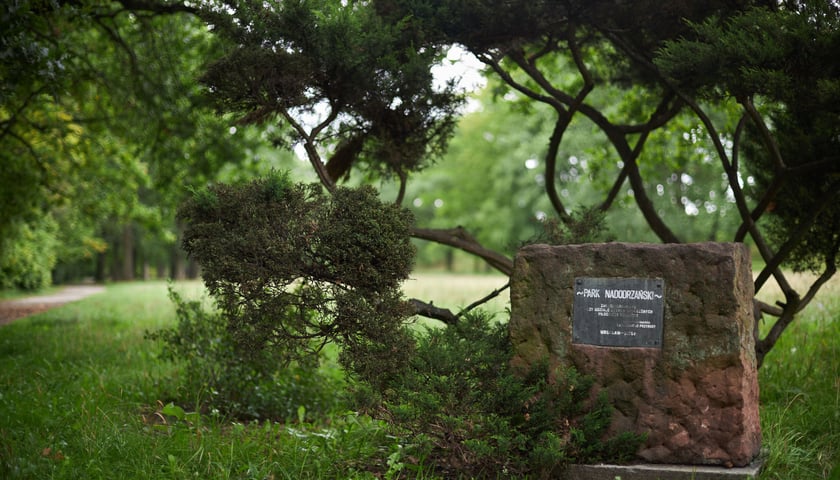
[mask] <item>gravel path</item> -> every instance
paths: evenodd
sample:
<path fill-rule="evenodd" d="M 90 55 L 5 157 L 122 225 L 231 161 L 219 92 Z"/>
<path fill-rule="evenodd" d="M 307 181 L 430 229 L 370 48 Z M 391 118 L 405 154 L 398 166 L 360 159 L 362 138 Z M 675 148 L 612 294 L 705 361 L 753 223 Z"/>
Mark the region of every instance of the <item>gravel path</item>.
<path fill-rule="evenodd" d="M 0 302 L 0 326 L 7 324 L 17 319 L 45 311 L 101 292 L 106 289 L 101 286 L 91 285 L 68 286 L 55 293 L 48 295 L 36 296 Z"/>

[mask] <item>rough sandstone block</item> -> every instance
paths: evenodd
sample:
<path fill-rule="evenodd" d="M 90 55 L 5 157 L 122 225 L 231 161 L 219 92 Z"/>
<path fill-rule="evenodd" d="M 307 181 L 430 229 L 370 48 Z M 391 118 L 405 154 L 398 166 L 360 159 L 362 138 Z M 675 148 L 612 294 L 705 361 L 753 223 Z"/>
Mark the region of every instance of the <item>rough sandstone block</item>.
<path fill-rule="evenodd" d="M 761 439 L 758 407 L 759 395 L 754 347 L 753 285 L 749 252 L 745 245 L 732 243 L 661 244 L 612 243 L 562 246 L 532 245 L 519 250 L 511 285 L 511 312 L 510 331 L 516 354 L 514 363 L 526 366 L 547 358 L 552 366 L 573 367 L 595 378 L 595 393 L 605 389 L 615 408 L 611 432 L 631 430 L 649 435 L 638 456 L 647 462 L 739 466 L 748 465 L 759 452 Z M 665 287 L 662 348 L 606 347 L 571 343 L 575 277 L 612 278 L 663 278 Z"/>

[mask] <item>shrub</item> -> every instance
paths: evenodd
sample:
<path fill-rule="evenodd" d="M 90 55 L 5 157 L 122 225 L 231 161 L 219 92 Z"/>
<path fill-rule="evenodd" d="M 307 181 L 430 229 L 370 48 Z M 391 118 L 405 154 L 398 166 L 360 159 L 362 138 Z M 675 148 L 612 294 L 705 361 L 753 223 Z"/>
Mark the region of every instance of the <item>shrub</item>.
<path fill-rule="evenodd" d="M 414 252 L 409 235 L 412 218 L 409 212 L 394 205 L 381 203 L 370 186 L 357 189 L 340 188 L 330 196 L 324 195 L 317 185 L 292 184 L 284 174 L 274 173 L 267 178 L 236 186 L 220 184 L 199 193 L 180 209 L 180 217 L 187 222 L 183 243 L 185 249 L 201 266 L 205 284 L 217 302 L 233 341 L 242 345 L 239 351 L 257 355 L 269 348 L 284 360 L 311 363 L 325 343 L 332 342 L 340 346 L 340 361 L 351 372 L 374 384 L 384 382 L 405 364 L 411 351 L 411 339 L 403 323 L 412 310 L 402 297 L 400 286 L 412 268 Z"/>
<path fill-rule="evenodd" d="M 555 218 L 547 218 L 541 222 L 541 232 L 525 242 L 527 244 L 544 243 L 554 245 L 562 245 L 588 243 L 608 242 L 613 240 L 605 223 L 605 212 L 597 208 L 581 209 L 572 212 L 568 221 L 562 222 Z"/>
<path fill-rule="evenodd" d="M 185 387 L 194 392 L 208 391 L 212 405 L 234 415 L 284 417 L 297 405 L 288 403 L 300 387 L 315 379 L 303 390 L 317 398 L 327 398 L 317 387 L 336 383 L 320 381 L 317 371 L 323 346 L 333 343 L 339 347 L 339 360 L 349 372 L 374 386 L 380 386 L 399 372 L 411 354 L 413 343 L 404 322 L 411 310 L 401 295 L 400 285 L 412 269 L 414 250 L 409 238 L 412 215 L 396 206 L 380 202 L 372 188 L 340 189 L 326 196 L 317 185 L 293 184 L 285 174 L 274 172 L 268 177 L 240 185 L 215 185 L 199 191 L 179 209 L 179 217 L 187 223 L 182 246 L 201 265 L 204 281 L 219 310 L 208 314 L 195 302 L 185 302 L 172 292 L 178 315 L 178 326 L 152 336 L 163 341 L 170 359 L 185 360 L 186 375 Z"/>
<path fill-rule="evenodd" d="M 643 439 L 627 433 L 611 439 L 602 439 L 610 421 L 612 409 L 603 396 L 590 406 L 591 378 L 579 375 L 576 371 L 557 372 L 557 381 L 550 384 L 547 365 L 540 365 L 527 372 L 515 372 L 510 365 L 512 349 L 505 324 L 492 324 L 484 313 L 467 314 L 456 326 L 428 331 L 427 335 L 418 336 L 416 353 L 400 379 L 383 393 L 380 413 L 405 434 L 420 442 L 415 457 L 430 457 L 436 468 L 446 475 L 456 473 L 473 477 L 530 474 L 542 477 L 550 475 L 568 462 L 620 461 L 633 455 Z"/>
<path fill-rule="evenodd" d="M 286 420 L 296 418 L 301 407 L 313 418 L 322 417 L 333 411 L 341 409 L 343 396 L 335 394 L 345 387 L 339 378 L 329 377 L 314 364 L 301 364 L 287 361 L 281 350 L 268 348 L 255 351 L 244 349 L 220 312 L 207 310 L 201 302 L 185 300 L 170 287 L 169 294 L 176 307 L 177 323 L 175 327 L 148 334 L 149 339 L 163 342 L 163 358 L 182 364 L 182 380 L 175 394 L 182 403 L 193 402 L 206 412 L 214 410 L 236 418 Z"/>

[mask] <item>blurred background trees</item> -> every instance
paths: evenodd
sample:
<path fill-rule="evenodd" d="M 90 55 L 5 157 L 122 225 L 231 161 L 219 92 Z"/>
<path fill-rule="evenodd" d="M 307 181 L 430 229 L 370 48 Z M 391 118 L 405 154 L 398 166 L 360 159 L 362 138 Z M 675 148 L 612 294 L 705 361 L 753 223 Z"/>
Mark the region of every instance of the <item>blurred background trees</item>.
<path fill-rule="evenodd" d="M 143 275 L 185 275 L 185 260 L 175 247 L 177 228 L 174 222 L 174 209 L 183 198 L 183 189 L 213 180 L 223 165 L 240 163 L 256 145 L 251 132 L 237 132 L 228 121 L 213 114 L 194 79 L 202 65 L 219 53 L 219 44 L 185 7 L 149 3 L 47 2 L 33 1 L 10 2 L 2 7 L 0 55 L 0 220 L 0 287 L 35 288 L 81 276 L 127 280 Z"/>

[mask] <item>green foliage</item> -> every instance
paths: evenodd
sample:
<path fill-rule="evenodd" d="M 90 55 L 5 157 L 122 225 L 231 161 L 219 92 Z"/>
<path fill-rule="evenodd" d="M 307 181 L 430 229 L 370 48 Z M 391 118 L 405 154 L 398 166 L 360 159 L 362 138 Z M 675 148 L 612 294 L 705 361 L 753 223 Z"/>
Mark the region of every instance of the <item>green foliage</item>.
<path fill-rule="evenodd" d="M 754 8 L 728 18 L 713 17 L 692 26 L 696 37 L 669 43 L 659 52 L 657 64 L 683 88 L 713 98 L 728 95 L 742 101 L 754 97 L 771 128 L 769 141 L 754 122 L 749 122 L 743 148 L 746 169 L 757 182 L 752 189 L 755 196 L 770 195 L 766 208 L 769 213 L 767 232 L 770 240 L 781 250 L 793 245 L 786 263 L 797 270 L 831 268 L 839 264 L 837 254 L 840 247 L 840 209 L 836 208 L 840 192 L 840 159 L 836 153 L 840 147 L 840 83 L 838 58 L 833 53 L 840 45 L 840 12 L 834 3 L 819 1 L 792 4 L 782 9 Z"/>
<path fill-rule="evenodd" d="M 544 364 L 526 372 L 516 372 L 510 365 L 512 350 L 505 325 L 492 323 L 484 313 L 466 315 L 457 326 L 430 330 L 417 338 L 417 351 L 400 378 L 381 394 L 382 410 L 389 422 L 416 441 L 417 456 L 429 458 L 438 472 L 447 476 L 455 473 L 472 477 L 494 477 L 503 472 L 507 475 L 531 474 L 543 478 L 569 462 L 622 461 L 633 455 L 641 439 L 630 434 L 610 439 L 602 439 L 611 417 L 611 408 L 603 396 L 589 408 L 588 404 L 592 380 L 572 370 L 551 375 Z"/>
<path fill-rule="evenodd" d="M 170 286 L 169 296 L 176 308 L 177 326 L 154 332 L 147 337 L 163 344 L 163 357 L 184 368 L 182 380 L 175 395 L 178 399 L 190 400 L 195 396 L 194 404 L 206 412 L 216 411 L 235 418 L 287 420 L 295 418 L 301 408 L 314 418 L 324 418 L 340 407 L 341 396 L 335 393 L 342 388 L 342 382 L 308 364 L 288 364 L 281 350 L 267 348 L 254 351 L 236 340 L 236 332 L 231 330 L 225 318 L 217 312 L 208 311 L 199 301 L 185 299 Z"/>
<path fill-rule="evenodd" d="M 202 267 L 205 283 L 218 305 L 235 341 L 253 356 L 270 349 L 287 362 L 311 363 L 320 349 L 329 341 L 340 346 L 340 360 L 352 372 L 373 383 L 383 382 L 404 364 L 411 351 L 410 338 L 403 324 L 410 311 L 401 294 L 400 282 L 406 278 L 412 266 L 414 250 L 409 240 L 410 214 L 394 205 L 381 203 L 372 188 L 338 189 L 333 196 L 325 196 L 316 185 L 291 184 L 285 175 L 274 173 L 268 177 L 238 186 L 219 184 L 196 196 L 182 207 L 179 215 L 188 223 L 184 235 L 184 248 Z"/>
<path fill-rule="evenodd" d="M 45 217 L 29 223 L 19 222 L 9 226 L 4 236 L 0 236 L 0 289 L 11 289 L 36 290 L 49 286 L 51 282 L 51 271 L 56 259 L 57 242 L 57 223 L 50 217 Z"/>
<path fill-rule="evenodd" d="M 82 270 L 79 276 L 93 276 L 94 256 L 115 251 L 110 230 L 125 225 L 139 235 L 133 246 L 138 262 L 151 256 L 150 250 L 171 247 L 174 243 L 174 211 L 184 192 L 181 187 L 206 183 L 226 163 L 237 163 L 253 140 L 245 135 L 229 135 L 229 120 L 214 115 L 195 79 L 197 70 L 215 56 L 219 41 L 182 5 L 145 2 L 130 5 L 89 0 L 68 3 L 25 0 L 0 5 L 0 112 L 0 238 L 9 239 L 9 248 L 27 249 L 26 239 L 15 236 L 23 222 L 33 231 L 39 229 L 40 218 L 51 217 L 61 225 L 53 239 L 56 245 L 39 245 L 51 263 L 44 268 L 50 270 L 57 265 L 65 272 Z"/>
<path fill-rule="evenodd" d="M 367 5 L 326 0 L 305 0 L 297 2 L 278 2 L 242 1 L 233 9 L 208 8 L 201 14 L 219 36 L 228 39 L 235 47 L 209 66 L 201 81 L 211 89 L 219 111 L 238 115 L 242 123 L 264 124 L 277 120 L 283 131 L 273 135 L 282 143 L 301 141 L 334 147 L 326 167 L 333 182 L 348 176 L 352 167 L 364 164 L 368 173 L 401 177 L 428 164 L 429 153 L 441 153 L 454 127 L 454 117 L 462 99 L 449 88 L 435 89 L 430 67 L 440 54 L 437 48 L 420 48 L 403 21 L 389 22 L 381 18 Z M 323 122 L 306 135 L 300 117 L 318 110 L 317 122 Z"/>
<path fill-rule="evenodd" d="M 573 212 L 569 222 L 562 223 L 555 219 L 547 219 L 542 222 L 543 232 L 527 243 L 545 243 L 553 245 L 561 245 L 602 242 L 609 241 L 604 212 L 598 209 L 587 209 Z"/>

